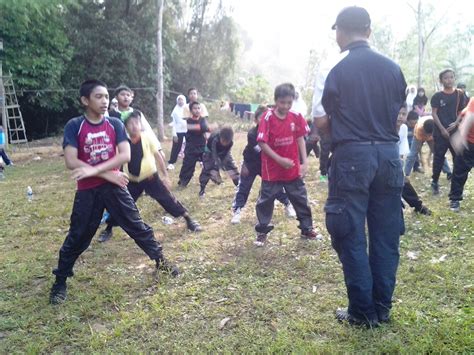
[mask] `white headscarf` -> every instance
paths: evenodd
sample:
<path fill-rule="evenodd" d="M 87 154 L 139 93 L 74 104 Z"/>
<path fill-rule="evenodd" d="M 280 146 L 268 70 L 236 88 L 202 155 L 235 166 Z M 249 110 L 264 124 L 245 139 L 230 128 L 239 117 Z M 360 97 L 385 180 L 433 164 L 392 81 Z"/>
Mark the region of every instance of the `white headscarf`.
<path fill-rule="evenodd" d="M 406 100 L 408 111 L 411 111 L 413 107 L 413 101 L 417 95 L 417 90 L 415 86 L 413 85 L 411 85 L 407 87 L 407 93 Z M 411 92 L 412 89 L 414 89 L 414 92 Z"/>
<path fill-rule="evenodd" d="M 173 120 L 171 124 L 173 128 L 173 135 L 176 135 L 176 133 L 186 133 L 187 131 L 187 124 L 186 120 L 183 119 L 183 112 L 186 105 L 186 99 L 184 95 L 178 95 L 176 99 L 176 104 L 171 114 L 171 116 Z M 183 100 L 184 104 L 181 106 L 177 103 L 180 98 Z"/>

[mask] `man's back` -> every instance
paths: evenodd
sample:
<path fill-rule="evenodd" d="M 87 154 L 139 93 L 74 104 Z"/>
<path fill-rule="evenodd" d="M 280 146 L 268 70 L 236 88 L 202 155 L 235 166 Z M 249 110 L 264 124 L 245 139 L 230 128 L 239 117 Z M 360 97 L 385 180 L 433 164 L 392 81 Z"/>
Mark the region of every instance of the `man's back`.
<path fill-rule="evenodd" d="M 333 144 L 354 141 L 398 141 L 398 134 L 396 126 L 396 119 L 400 108 L 404 100 L 404 92 L 406 85 L 403 75 L 398 65 L 389 59 L 371 50 L 365 41 L 357 41 L 348 46 L 350 53 L 331 70 L 326 81 L 322 102 L 325 110 L 331 118 Z"/>

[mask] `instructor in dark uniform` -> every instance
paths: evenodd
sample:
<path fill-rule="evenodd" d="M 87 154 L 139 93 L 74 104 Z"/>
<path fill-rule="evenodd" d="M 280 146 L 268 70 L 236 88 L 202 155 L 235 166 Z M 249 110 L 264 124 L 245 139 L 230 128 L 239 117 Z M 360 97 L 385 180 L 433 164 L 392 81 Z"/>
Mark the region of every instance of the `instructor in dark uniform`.
<path fill-rule="evenodd" d="M 406 84 L 400 67 L 392 61 L 370 49 L 368 39 L 371 33 L 369 13 L 364 9 L 359 7 L 347 7 L 340 12 L 333 27 L 336 31 L 336 39 L 341 51 L 347 53 L 328 73 L 324 86 L 322 102 L 326 116 L 319 120 L 318 127 L 329 130 L 332 143 L 332 158 L 329 174 L 329 193 L 325 208 L 327 229 L 331 236 L 332 244 L 342 264 L 349 302 L 348 309 L 336 310 L 336 319 L 355 325 L 378 326 L 380 322 L 388 322 L 399 260 L 399 240 L 403 224 L 401 206 L 401 195 L 404 179 L 397 143 L 399 138 L 396 126 L 397 115 L 404 101 Z M 366 220 L 368 228 L 368 239 L 365 232 Z"/>

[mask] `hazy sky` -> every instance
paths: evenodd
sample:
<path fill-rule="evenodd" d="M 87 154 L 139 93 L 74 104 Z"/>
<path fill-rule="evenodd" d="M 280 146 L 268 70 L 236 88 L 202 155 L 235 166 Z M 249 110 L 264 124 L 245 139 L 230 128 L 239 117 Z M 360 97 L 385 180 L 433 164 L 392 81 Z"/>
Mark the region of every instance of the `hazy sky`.
<path fill-rule="evenodd" d="M 340 0 L 319 1 L 303 0 L 229 0 L 225 2 L 233 9 L 232 14 L 234 18 L 248 34 L 253 44 L 246 56 L 264 67 L 271 58 L 279 64 L 285 76 L 290 75 L 288 79 L 300 85 L 304 79 L 304 68 L 308 58 L 310 49 L 326 47 L 330 51 L 337 50 L 335 42 L 335 32 L 331 28 L 339 11 L 344 7 L 355 5 L 364 7 L 368 10 L 373 24 L 386 23 L 392 26 L 395 37 L 404 38 L 415 24 L 415 17 L 413 11 L 409 8 L 408 2 L 416 6 L 417 0 L 402 1 L 362 0 L 357 2 Z M 456 21 L 474 21 L 473 17 L 467 17 L 468 9 L 474 9 L 474 2 L 466 0 L 449 1 L 431 0 L 440 16 L 449 9 L 445 22 L 450 24 Z M 266 73 L 267 78 L 274 83 L 271 77 Z"/>

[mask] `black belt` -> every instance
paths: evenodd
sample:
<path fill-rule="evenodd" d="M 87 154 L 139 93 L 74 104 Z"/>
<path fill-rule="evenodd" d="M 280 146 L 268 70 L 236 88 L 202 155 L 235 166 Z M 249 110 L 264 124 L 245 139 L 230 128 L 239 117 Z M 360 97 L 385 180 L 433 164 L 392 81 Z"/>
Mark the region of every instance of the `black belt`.
<path fill-rule="evenodd" d="M 353 144 L 354 145 L 377 145 L 392 144 L 396 144 L 396 142 L 390 141 L 382 141 L 373 140 L 369 141 L 349 141 L 338 143 L 337 145 Z"/>

